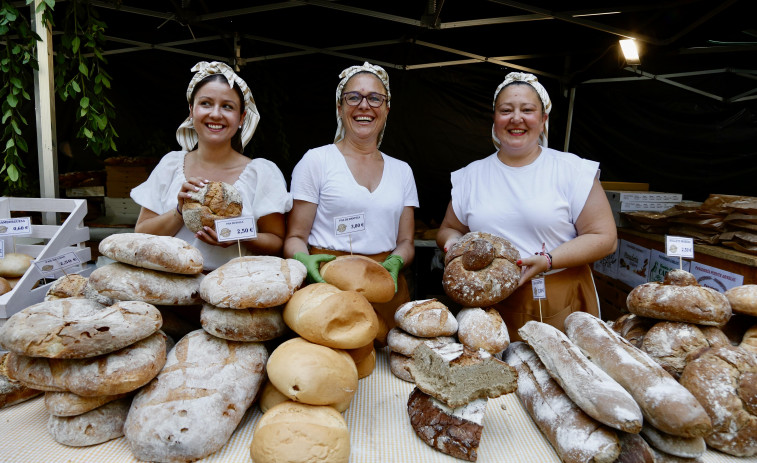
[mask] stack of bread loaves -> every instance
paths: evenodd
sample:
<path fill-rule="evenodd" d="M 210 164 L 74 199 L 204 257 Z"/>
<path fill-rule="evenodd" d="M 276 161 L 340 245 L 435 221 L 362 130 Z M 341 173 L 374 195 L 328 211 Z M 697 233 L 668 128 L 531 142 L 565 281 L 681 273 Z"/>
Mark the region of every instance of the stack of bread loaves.
<path fill-rule="evenodd" d="M 6 253 L 0 260 L 0 295 L 4 294 L 10 291 L 31 265 L 33 258 L 29 255 L 18 253 Z"/>

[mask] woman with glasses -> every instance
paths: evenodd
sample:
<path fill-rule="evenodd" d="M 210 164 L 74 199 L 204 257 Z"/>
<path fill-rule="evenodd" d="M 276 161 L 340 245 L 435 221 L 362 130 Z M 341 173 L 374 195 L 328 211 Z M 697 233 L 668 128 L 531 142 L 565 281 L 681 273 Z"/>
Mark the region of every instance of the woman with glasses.
<path fill-rule="evenodd" d="M 308 269 L 308 282 L 323 282 L 319 272 L 319 264 L 343 254 L 358 254 L 372 257 L 388 269 L 396 284 L 395 298 L 386 304 L 373 304 L 388 329 L 394 326 L 393 314 L 398 305 L 409 300 L 407 284 L 399 271 L 414 258 L 414 208 L 419 205 L 413 174 L 408 164 L 381 152 L 379 148 L 385 128 L 391 100 L 388 75 L 384 69 L 366 62 L 361 66 L 352 66 L 342 71 L 336 93 L 337 130 L 334 143 L 307 151 L 293 170 L 291 187 L 294 203 L 287 226 L 284 255 L 302 261 Z M 386 332 L 376 337 L 381 341 Z"/>

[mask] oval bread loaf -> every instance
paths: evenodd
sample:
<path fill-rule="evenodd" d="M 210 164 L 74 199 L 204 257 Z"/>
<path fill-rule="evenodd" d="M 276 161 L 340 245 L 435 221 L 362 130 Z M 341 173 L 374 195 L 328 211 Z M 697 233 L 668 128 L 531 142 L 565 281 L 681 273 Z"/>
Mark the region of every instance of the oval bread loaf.
<path fill-rule="evenodd" d="M 9 278 L 21 277 L 31 265 L 33 258 L 29 255 L 18 253 L 6 253 L 3 258 L 0 258 L 0 277 Z"/>
<path fill-rule="evenodd" d="M 80 415 L 66 417 L 50 415 L 47 425 L 48 431 L 56 442 L 69 446 L 89 446 L 105 442 L 123 436 L 123 425 L 129 411 L 131 400 L 130 396 L 113 401 Z"/>
<path fill-rule="evenodd" d="M 104 255 L 116 261 L 143 268 L 180 274 L 197 274 L 202 272 L 203 266 L 203 257 L 199 250 L 182 239 L 171 236 L 161 236 L 142 233 L 118 233 L 107 236 L 99 243 L 99 252 Z"/>
<path fill-rule="evenodd" d="M 70 392 L 59 392 L 47 391 L 44 396 L 45 409 L 52 415 L 59 416 L 73 416 L 80 415 L 106 404 L 131 394 L 130 392 L 120 394 L 88 397 L 84 397 Z"/>
<path fill-rule="evenodd" d="M 683 458 L 697 458 L 703 455 L 706 450 L 706 445 L 705 440 L 701 437 L 683 437 L 663 433 L 645 422 L 643 426 L 640 434 L 655 448 L 671 455 Z"/>
<path fill-rule="evenodd" d="M 391 351 L 408 357 L 412 356 L 415 349 L 419 344 L 429 342 L 435 344 L 448 344 L 458 342 L 453 336 L 445 336 L 429 337 L 425 338 L 412 335 L 402 330 L 401 328 L 396 327 L 389 331 L 387 338 L 387 343 Z"/>
<path fill-rule="evenodd" d="M 76 274 L 68 274 L 56 280 L 49 288 L 43 300 L 46 301 L 68 298 L 84 298 L 93 300 L 104 306 L 109 306 L 114 303 L 113 299 L 98 293 L 89 283 L 89 278 Z"/>
<path fill-rule="evenodd" d="M 400 328 L 409 334 L 420 337 L 426 337 L 449 336 L 456 334 L 458 329 L 458 323 L 454 316 L 446 305 L 435 299 L 421 300 L 411 301 L 401 305 L 394 314 L 395 321 Z"/>
<path fill-rule="evenodd" d="M 8 293 L 12 288 L 10 284 L 5 278 L 1 277 L 0 278 L 0 295 L 2 295 Z"/>
<path fill-rule="evenodd" d="M 745 332 L 743 336 L 742 340 L 738 347 L 740 347 L 757 355 L 757 325 L 754 325 Z"/>
<path fill-rule="evenodd" d="M 343 255 L 322 265 L 320 269 L 321 276 L 327 283 L 331 284 L 344 291 L 355 291 L 361 294 L 370 302 L 382 303 L 390 301 L 395 296 L 394 280 L 387 270 L 378 262 L 366 256 L 354 255 Z"/>
<path fill-rule="evenodd" d="M 93 288 L 103 295 L 122 301 L 142 301 L 157 305 L 193 305 L 201 303 L 200 292 L 200 283 L 203 278 L 203 274 L 193 275 L 182 275 L 136 267 L 126 264 L 115 262 L 96 269 L 90 274 L 89 281 Z"/>
<path fill-rule="evenodd" d="M 223 182 L 216 181 L 207 183 L 196 192 L 189 192 L 189 198 L 184 199 L 182 210 L 182 216 L 186 227 L 195 234 L 205 226 L 215 230 L 215 220 L 233 218 L 241 215 L 243 207 L 242 198 L 238 190 L 233 185 Z"/>
<path fill-rule="evenodd" d="M 9 353 L 0 353 L 0 409 L 9 406 L 28 400 L 41 394 L 42 391 L 31 388 L 9 377 L 6 364 Z"/>
<path fill-rule="evenodd" d="M 724 293 L 731 305 L 733 312 L 753 316 L 757 316 L 757 284 L 748 284 L 735 287 L 728 290 Z"/>
<path fill-rule="evenodd" d="M 395 376 L 404 381 L 412 383 L 415 382 L 411 373 L 411 366 L 414 358 L 394 352 L 390 352 L 389 357 L 389 362 L 390 370 Z"/>
<path fill-rule="evenodd" d="M 508 347 L 510 340 L 507 328 L 499 312 L 493 308 L 484 309 L 478 308 L 463 308 L 458 313 L 456 317 L 458 324 L 458 337 L 460 342 L 475 350 L 479 349 L 483 349 L 493 355 L 502 352 Z"/>
<path fill-rule="evenodd" d="M 200 319 L 203 329 L 214 336 L 233 341 L 248 342 L 264 342 L 281 336 L 288 331 L 282 315 L 282 307 L 239 309 L 229 309 L 216 307 L 205 303 L 201 311 Z"/>

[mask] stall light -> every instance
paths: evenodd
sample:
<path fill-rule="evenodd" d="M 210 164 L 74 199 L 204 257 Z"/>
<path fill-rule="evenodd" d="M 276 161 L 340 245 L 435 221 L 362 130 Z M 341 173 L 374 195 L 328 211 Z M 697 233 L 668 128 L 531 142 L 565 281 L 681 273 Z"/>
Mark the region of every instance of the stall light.
<path fill-rule="evenodd" d="M 636 66 L 641 64 L 639 55 L 635 40 L 633 39 L 624 39 L 619 41 L 624 57 L 628 65 Z"/>

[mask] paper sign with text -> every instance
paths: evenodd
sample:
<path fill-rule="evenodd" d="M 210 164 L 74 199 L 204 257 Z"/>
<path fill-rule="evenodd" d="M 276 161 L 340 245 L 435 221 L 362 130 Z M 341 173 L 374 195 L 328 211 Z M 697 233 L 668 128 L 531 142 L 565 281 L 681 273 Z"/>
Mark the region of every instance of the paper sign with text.
<path fill-rule="evenodd" d="M 34 260 L 34 264 L 43 275 L 53 274 L 57 271 L 63 270 L 70 267 L 77 266 L 81 264 L 80 260 L 74 251 L 64 254 L 48 258 L 38 260 Z"/>
<path fill-rule="evenodd" d="M 215 228 L 217 232 L 218 241 L 221 242 L 232 241 L 257 238 L 256 226 L 254 217 L 237 217 L 235 218 L 215 220 Z"/>
<path fill-rule="evenodd" d="M 620 240 L 618 263 L 618 272 L 617 279 L 632 287 L 634 287 L 647 282 L 648 272 L 649 271 L 650 249 L 646 248 L 625 240 Z"/>
<path fill-rule="evenodd" d="M 15 235 L 26 235 L 31 234 L 31 224 L 30 217 L 24 217 L 22 218 L 12 218 L 0 219 L 0 236 Z"/>
<path fill-rule="evenodd" d="M 666 235 L 666 255 L 670 257 L 694 258 L 694 249 L 693 238 L 689 237 L 683 237 Z"/>
<path fill-rule="evenodd" d="M 695 277 L 700 285 L 712 288 L 718 291 L 723 292 L 734 287 L 743 285 L 744 276 L 696 262 L 692 262 L 690 271 Z"/>
<path fill-rule="evenodd" d="M 544 278 L 534 278 L 531 280 L 532 286 L 533 299 L 546 299 L 546 291 Z"/>
<path fill-rule="evenodd" d="M 365 231 L 365 212 L 342 216 L 334 218 L 335 234 L 337 236 L 359 232 Z"/>
<path fill-rule="evenodd" d="M 672 270 L 682 268 L 683 270 L 690 271 L 691 261 L 683 260 L 677 257 L 670 257 L 659 251 L 655 250 L 651 250 L 650 270 L 649 272 L 648 281 L 653 282 L 653 281 L 662 282 L 667 273 Z"/>
<path fill-rule="evenodd" d="M 612 278 L 617 278 L 618 267 L 619 249 L 619 245 L 615 251 L 611 254 L 593 263 L 593 269 L 598 272 Z"/>

